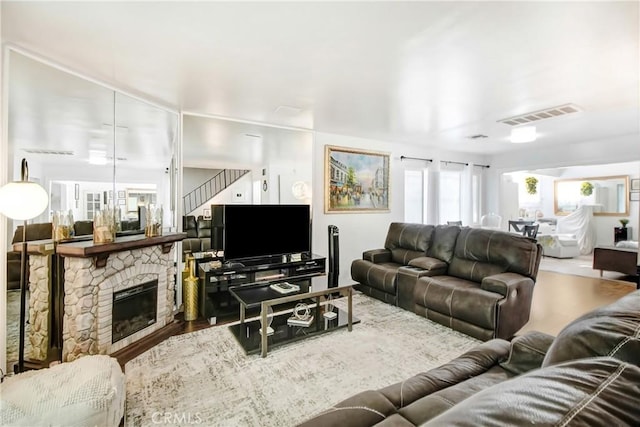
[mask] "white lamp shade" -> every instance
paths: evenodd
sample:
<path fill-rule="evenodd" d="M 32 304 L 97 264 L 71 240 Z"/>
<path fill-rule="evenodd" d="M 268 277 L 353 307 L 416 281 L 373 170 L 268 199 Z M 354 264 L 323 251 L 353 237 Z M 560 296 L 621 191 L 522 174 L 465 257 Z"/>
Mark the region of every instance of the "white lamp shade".
<path fill-rule="evenodd" d="M 19 220 L 28 220 L 36 217 L 42 213 L 48 207 L 48 196 L 45 190 L 37 183 L 26 181 L 9 182 L 0 189 L 0 211 L 6 216 L 12 219 Z"/>

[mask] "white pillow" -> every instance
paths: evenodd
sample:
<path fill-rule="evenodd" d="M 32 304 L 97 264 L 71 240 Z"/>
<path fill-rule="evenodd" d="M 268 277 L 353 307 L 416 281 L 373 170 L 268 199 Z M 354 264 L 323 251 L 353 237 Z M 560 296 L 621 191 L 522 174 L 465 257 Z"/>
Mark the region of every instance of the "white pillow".
<path fill-rule="evenodd" d="M 627 248 L 638 249 L 639 247 L 638 241 L 620 241 L 616 243 L 615 246 L 621 248 Z"/>

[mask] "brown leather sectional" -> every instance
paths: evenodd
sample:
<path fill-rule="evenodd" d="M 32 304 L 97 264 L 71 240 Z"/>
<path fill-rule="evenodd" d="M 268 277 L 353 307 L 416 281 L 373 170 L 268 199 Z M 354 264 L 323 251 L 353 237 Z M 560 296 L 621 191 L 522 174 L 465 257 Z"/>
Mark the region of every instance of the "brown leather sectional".
<path fill-rule="evenodd" d="M 384 248 L 365 251 L 362 259 L 353 261 L 351 267 L 352 278 L 358 283 L 357 289 L 370 296 L 401 307 L 456 330 L 485 341 L 494 338 L 510 339 L 529 319 L 533 290 L 543 249 L 535 240 L 501 231 L 457 226 L 392 223 L 389 228 Z"/>
<path fill-rule="evenodd" d="M 634 291 L 612 304 L 587 313 L 564 328 L 556 338 L 539 332 L 530 332 L 509 342 L 501 339 L 490 340 L 439 367 L 378 390 L 362 391 L 300 425 L 305 427 L 415 426 L 486 426 L 493 425 L 516 426 L 532 425 L 549 426 L 640 426 L 640 291 Z"/>

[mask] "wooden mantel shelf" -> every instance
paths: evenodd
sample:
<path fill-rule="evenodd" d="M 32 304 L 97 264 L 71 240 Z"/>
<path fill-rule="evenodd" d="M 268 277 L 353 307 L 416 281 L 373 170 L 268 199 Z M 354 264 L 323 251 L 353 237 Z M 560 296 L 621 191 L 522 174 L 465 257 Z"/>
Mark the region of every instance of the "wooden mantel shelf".
<path fill-rule="evenodd" d="M 106 263 L 107 258 L 110 254 L 128 250 L 138 249 L 152 246 L 161 245 L 163 249 L 163 253 L 168 253 L 175 242 L 181 241 L 187 237 L 187 233 L 169 233 L 161 236 L 153 237 L 146 237 L 142 234 L 117 237 L 115 241 L 111 243 L 99 244 L 94 244 L 93 240 L 60 242 L 54 245 L 52 240 L 27 242 L 27 252 L 31 254 L 37 254 L 54 253 L 66 257 L 75 257 L 82 258 L 95 257 L 96 267 L 103 267 Z M 20 251 L 23 243 L 15 243 L 14 250 Z"/>

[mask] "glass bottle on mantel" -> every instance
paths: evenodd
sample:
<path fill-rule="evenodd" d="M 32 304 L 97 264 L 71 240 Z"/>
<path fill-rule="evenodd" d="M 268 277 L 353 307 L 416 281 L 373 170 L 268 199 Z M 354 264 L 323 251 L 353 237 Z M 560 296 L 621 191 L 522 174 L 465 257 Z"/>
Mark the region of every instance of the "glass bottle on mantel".
<path fill-rule="evenodd" d="M 189 270 L 189 276 L 184 280 L 183 289 L 184 319 L 186 321 L 192 321 L 197 319 L 198 315 L 198 279 L 195 275 L 195 258 L 191 255 L 188 256 Z"/>
<path fill-rule="evenodd" d="M 162 236 L 162 224 L 163 210 L 161 206 L 151 204 L 146 207 L 145 213 L 146 217 L 145 236 L 148 237 Z"/>
<path fill-rule="evenodd" d="M 115 222 L 113 209 L 105 207 L 101 210 L 95 212 L 93 220 L 94 223 L 93 228 L 93 241 L 98 244 L 103 243 L 112 243 L 115 239 Z"/>

